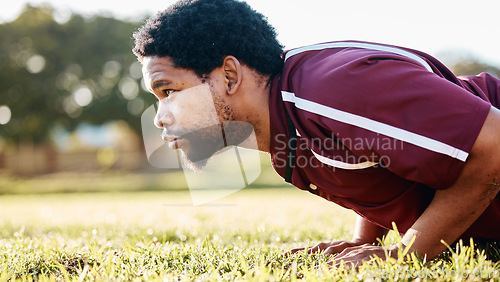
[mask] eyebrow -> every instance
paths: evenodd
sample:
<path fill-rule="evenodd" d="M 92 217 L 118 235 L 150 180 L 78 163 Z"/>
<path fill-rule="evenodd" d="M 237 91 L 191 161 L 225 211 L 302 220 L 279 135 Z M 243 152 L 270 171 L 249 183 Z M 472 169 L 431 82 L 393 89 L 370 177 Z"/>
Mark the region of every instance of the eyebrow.
<path fill-rule="evenodd" d="M 152 90 L 156 90 L 156 89 L 161 87 L 163 86 L 170 85 L 171 83 L 170 81 L 160 80 L 161 81 L 157 81 L 153 82 L 151 86 Z"/>

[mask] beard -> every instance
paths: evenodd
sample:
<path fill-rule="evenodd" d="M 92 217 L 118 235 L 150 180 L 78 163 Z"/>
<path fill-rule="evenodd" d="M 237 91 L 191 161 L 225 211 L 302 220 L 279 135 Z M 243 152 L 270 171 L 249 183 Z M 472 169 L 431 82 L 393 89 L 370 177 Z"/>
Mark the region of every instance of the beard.
<path fill-rule="evenodd" d="M 242 120 L 239 116 L 224 99 L 224 93 L 218 91 L 208 83 L 208 89 L 201 86 L 193 87 L 191 91 L 184 92 L 184 95 L 190 95 L 191 102 L 197 101 L 199 105 L 193 105 L 193 113 L 190 115 L 192 120 L 187 119 L 188 113 L 183 114 L 185 118 L 178 124 L 186 127 L 178 127 L 174 130 L 163 129 L 170 134 L 179 137 L 177 145 L 181 152 L 181 156 L 185 167 L 197 172 L 201 171 L 207 164 L 210 158 L 220 151 L 229 146 L 238 145 L 249 137 L 253 130 L 251 123 L 235 120 Z M 189 111 L 191 108 L 186 107 L 185 110 Z"/>
<path fill-rule="evenodd" d="M 217 152 L 224 148 L 224 143 L 220 125 L 217 124 L 207 127 L 182 135 L 182 138 L 187 141 L 187 144 L 181 148 L 181 155 L 186 167 L 196 172 L 200 172 L 206 165 L 209 159 Z"/>
<path fill-rule="evenodd" d="M 187 141 L 187 145 L 181 149 L 182 154 L 181 155 L 186 167 L 196 172 L 201 172 L 211 158 L 226 147 L 239 145 L 247 139 L 253 132 L 253 126 L 246 122 L 238 121 L 225 121 L 225 122 L 200 129 L 181 136 Z"/>

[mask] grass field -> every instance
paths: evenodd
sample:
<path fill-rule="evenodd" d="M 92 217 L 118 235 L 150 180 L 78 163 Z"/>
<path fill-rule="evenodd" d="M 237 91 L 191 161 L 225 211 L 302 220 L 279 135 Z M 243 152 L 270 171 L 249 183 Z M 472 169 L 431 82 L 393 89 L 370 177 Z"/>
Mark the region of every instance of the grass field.
<path fill-rule="evenodd" d="M 207 281 L 234 280 L 267 281 L 296 280 L 392 280 L 396 278 L 453 281 L 462 277 L 478 280 L 500 280 L 498 244 L 490 244 L 478 249 L 474 247 L 461 247 L 427 263 L 414 259 L 409 262 L 398 261 L 365 263 L 358 271 L 346 269 L 334 270 L 327 267 L 328 257 L 299 254 L 287 259 L 281 253 L 292 248 L 337 239 L 350 239 L 355 217 L 353 213 L 307 193 L 269 181 L 275 184 L 273 189 L 244 189 L 227 197 L 203 206 L 193 207 L 188 192 L 184 189 L 158 191 L 153 183 L 138 185 L 145 180 L 129 174 L 119 175 L 112 174 L 101 178 L 103 183 L 108 183 L 112 192 L 96 192 L 106 187 L 94 186 L 93 192 L 82 192 L 79 188 L 85 180 L 59 176 L 52 179 L 37 179 L 25 180 L 5 176 L 0 184 L 0 267 L 0 280 L 59 280 L 184 281 Z M 38 184 L 44 193 L 35 193 L 26 187 Z M 392 231 L 384 243 L 391 244 L 398 239 Z M 134 190 L 131 183 L 144 187 L 143 191 Z"/>

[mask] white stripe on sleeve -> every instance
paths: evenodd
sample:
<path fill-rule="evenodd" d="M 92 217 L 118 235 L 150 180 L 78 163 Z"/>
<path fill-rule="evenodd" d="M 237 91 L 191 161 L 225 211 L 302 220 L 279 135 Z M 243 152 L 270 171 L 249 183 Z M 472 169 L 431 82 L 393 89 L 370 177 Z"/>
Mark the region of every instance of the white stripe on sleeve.
<path fill-rule="evenodd" d="M 367 161 L 360 163 L 355 164 L 347 163 L 331 159 L 323 156 L 311 150 L 311 151 L 318 160 L 323 163 L 331 166 L 343 169 L 350 170 L 364 169 L 367 168 L 377 165 L 378 163 Z"/>
<path fill-rule="evenodd" d="M 387 52 L 393 53 L 404 56 L 411 59 L 416 61 L 428 70 L 428 71 L 433 72 L 433 71 L 429 64 L 423 59 L 419 56 L 405 50 L 399 48 L 381 45 L 359 42 L 332 42 L 330 43 L 323 43 L 314 45 L 306 46 L 294 49 L 287 52 L 285 57 L 285 61 L 292 56 L 304 52 L 308 51 L 312 51 L 335 48 L 350 48 L 348 47 L 357 48 L 368 49 Z"/>
<path fill-rule="evenodd" d="M 336 109 L 314 102 L 303 99 L 295 96 L 295 94 L 290 92 L 282 91 L 282 95 L 283 101 L 294 103 L 297 108 L 335 120 L 344 123 L 356 126 L 367 130 L 394 138 L 420 147 L 428 150 L 450 156 L 459 160 L 465 162 L 468 156 L 468 153 L 459 149 L 444 143 L 409 131 L 386 124 L 361 116 Z"/>

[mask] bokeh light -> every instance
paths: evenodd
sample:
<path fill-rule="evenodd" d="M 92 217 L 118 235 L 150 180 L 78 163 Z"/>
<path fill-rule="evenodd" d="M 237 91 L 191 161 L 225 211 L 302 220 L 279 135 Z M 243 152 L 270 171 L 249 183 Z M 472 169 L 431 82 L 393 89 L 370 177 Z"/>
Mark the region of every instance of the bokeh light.
<path fill-rule="evenodd" d="M 119 75 L 121 68 L 121 64 L 118 62 L 113 60 L 105 63 L 102 70 L 103 76 L 110 78 L 111 78 L 115 77 Z"/>
<path fill-rule="evenodd" d="M 73 96 L 76 103 L 78 105 L 81 107 L 83 107 L 87 106 L 92 102 L 93 98 L 93 96 L 91 91 L 89 88 L 85 86 L 81 86 L 73 92 Z"/>
<path fill-rule="evenodd" d="M 6 105 L 1 105 L 0 108 L 0 125 L 4 125 L 8 123 L 11 119 L 11 112 L 10 108 Z"/>
<path fill-rule="evenodd" d="M 127 109 L 129 113 L 133 115 L 138 116 L 143 113 L 145 107 L 145 103 L 144 100 L 139 97 L 138 98 L 131 100 L 127 103 Z"/>
<path fill-rule="evenodd" d="M 129 70 L 130 76 L 135 79 L 141 79 L 143 75 L 142 72 L 142 66 L 139 62 L 135 62 L 130 65 Z"/>
<path fill-rule="evenodd" d="M 118 159 L 118 152 L 112 147 L 108 146 L 108 147 L 101 148 L 97 151 L 96 158 L 99 166 L 103 169 L 108 169 L 112 167 L 116 162 Z"/>
<path fill-rule="evenodd" d="M 40 73 L 45 67 L 46 62 L 44 57 L 40 55 L 32 55 L 26 62 L 26 68 L 30 73 L 35 74 Z"/>
<path fill-rule="evenodd" d="M 119 89 L 122 94 L 123 97 L 128 100 L 132 100 L 136 98 L 139 94 L 139 86 L 136 80 L 130 77 L 125 77 L 120 80 L 119 85 Z"/>

